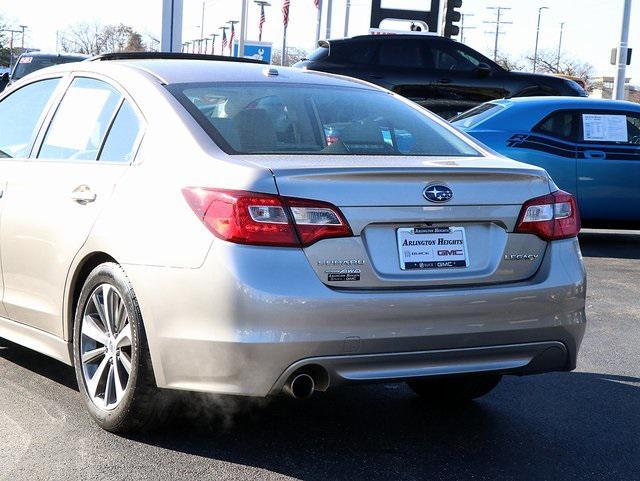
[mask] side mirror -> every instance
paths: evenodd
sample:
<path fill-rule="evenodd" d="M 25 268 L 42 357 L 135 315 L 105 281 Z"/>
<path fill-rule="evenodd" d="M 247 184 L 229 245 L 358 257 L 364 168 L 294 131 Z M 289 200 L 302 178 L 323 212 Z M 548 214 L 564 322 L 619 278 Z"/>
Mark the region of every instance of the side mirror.
<path fill-rule="evenodd" d="M 476 67 L 475 72 L 478 77 L 487 77 L 491 75 L 493 71 L 490 66 L 485 63 L 481 63 Z"/>

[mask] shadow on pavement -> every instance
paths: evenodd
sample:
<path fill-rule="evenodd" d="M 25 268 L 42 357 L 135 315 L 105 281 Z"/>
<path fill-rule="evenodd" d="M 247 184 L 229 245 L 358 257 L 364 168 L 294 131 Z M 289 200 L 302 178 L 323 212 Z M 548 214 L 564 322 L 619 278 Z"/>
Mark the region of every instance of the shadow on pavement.
<path fill-rule="evenodd" d="M 619 233 L 599 232 L 596 231 L 592 232 L 582 232 L 579 237 L 582 252 L 585 257 L 598 257 L 628 259 L 640 259 L 640 235 L 633 233 Z"/>
<path fill-rule="evenodd" d="M 525 378 L 506 378 L 495 392 L 463 409 L 441 410 L 430 408 L 401 384 L 345 388 L 317 396 L 305 402 L 276 398 L 265 406 L 239 405 L 234 416 L 228 412 L 216 417 L 216 410 L 232 409 L 232 405 L 212 401 L 208 411 L 202 405 L 202 398 L 194 405 L 186 405 L 161 432 L 136 438 L 140 442 L 208 458 L 256 467 L 306 480 L 347 479 L 536 479 L 637 479 L 640 456 L 640 379 L 587 373 L 559 373 Z"/>
<path fill-rule="evenodd" d="M 0 337 L 0 358 L 10 362 L 66 387 L 77 391 L 78 389 L 75 374 L 73 368 L 63 363 L 44 355 L 21 346 L 4 339 Z"/>

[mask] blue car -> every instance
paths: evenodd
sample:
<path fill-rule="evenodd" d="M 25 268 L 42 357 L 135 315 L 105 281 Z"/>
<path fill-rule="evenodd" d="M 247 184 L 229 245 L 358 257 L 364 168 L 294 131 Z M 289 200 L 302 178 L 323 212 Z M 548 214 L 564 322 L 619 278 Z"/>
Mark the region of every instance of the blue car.
<path fill-rule="evenodd" d="M 498 100 L 483 104 L 452 119 L 454 125 L 496 151 L 510 158 L 545 168 L 560 188 L 577 196 L 584 226 L 599 228 L 640 228 L 640 105 L 631 102 L 565 97 L 530 97 Z"/>

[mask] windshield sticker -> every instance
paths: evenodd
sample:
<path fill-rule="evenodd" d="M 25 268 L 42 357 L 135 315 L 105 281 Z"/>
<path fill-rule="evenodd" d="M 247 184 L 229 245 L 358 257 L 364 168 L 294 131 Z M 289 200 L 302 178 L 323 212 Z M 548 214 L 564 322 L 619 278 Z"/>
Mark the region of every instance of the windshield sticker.
<path fill-rule="evenodd" d="M 31 63 L 33 58 L 34 57 L 22 57 L 21 59 L 20 57 L 19 63 Z"/>
<path fill-rule="evenodd" d="M 583 114 L 583 123 L 584 141 L 628 142 L 627 122 L 626 115 Z"/>

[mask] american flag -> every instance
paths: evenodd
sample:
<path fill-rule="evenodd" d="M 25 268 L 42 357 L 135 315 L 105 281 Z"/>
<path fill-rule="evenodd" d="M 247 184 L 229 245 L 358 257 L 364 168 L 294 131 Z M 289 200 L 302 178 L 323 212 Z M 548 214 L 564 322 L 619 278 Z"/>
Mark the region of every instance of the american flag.
<path fill-rule="evenodd" d="M 266 21 L 266 19 L 264 7 L 264 3 L 262 3 L 261 5 L 260 3 L 261 9 L 259 23 L 259 41 L 262 41 L 263 27 Z"/>
<path fill-rule="evenodd" d="M 283 16 L 283 24 L 285 28 L 288 27 L 289 19 L 289 14 L 290 0 L 283 0 L 282 10 Z"/>
<path fill-rule="evenodd" d="M 233 44 L 235 36 L 235 32 L 234 25 L 232 22 L 231 27 L 229 43 L 229 50 L 230 54 L 232 54 L 233 48 Z"/>
<path fill-rule="evenodd" d="M 223 29 L 222 40 L 222 52 L 224 55 L 224 51 L 228 44 L 227 39 L 226 33 L 226 29 Z"/>

